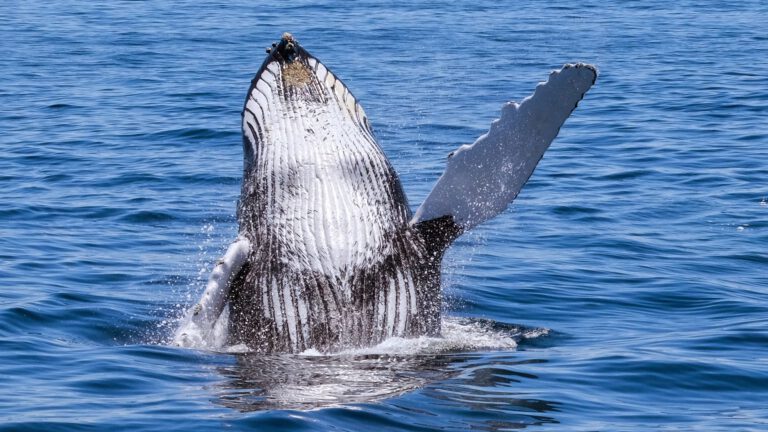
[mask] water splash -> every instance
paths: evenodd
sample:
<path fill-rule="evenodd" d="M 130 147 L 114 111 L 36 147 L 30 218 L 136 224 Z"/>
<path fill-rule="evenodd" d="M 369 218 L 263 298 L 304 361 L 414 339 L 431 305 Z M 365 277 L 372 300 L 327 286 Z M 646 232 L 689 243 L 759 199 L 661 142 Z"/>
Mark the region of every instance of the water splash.
<path fill-rule="evenodd" d="M 414 338 L 391 337 L 375 346 L 343 350 L 336 355 L 420 355 L 478 351 L 485 350 L 512 350 L 517 348 L 518 341 L 526 333 L 532 332 L 535 330 L 516 327 L 501 329 L 494 328 L 495 323 L 451 317 L 445 317 L 442 322 L 442 335 L 438 337 L 423 336 Z M 301 355 L 312 355 L 316 353 L 309 351 Z M 549 331 L 541 328 L 545 335 Z"/>
<path fill-rule="evenodd" d="M 390 355 L 424 355 L 495 350 L 515 350 L 520 341 L 549 335 L 549 328 L 529 328 L 484 320 L 449 317 L 443 317 L 441 336 L 422 336 L 414 338 L 392 337 L 374 346 L 349 348 L 333 353 L 323 353 L 314 349 L 307 350 L 297 355 L 304 357 L 333 356 Z M 245 344 L 226 345 L 228 314 L 228 308 L 225 308 L 212 333 L 205 337 L 201 334 L 191 334 L 188 339 L 196 342 L 186 346 L 193 348 L 224 353 L 248 353 L 254 350 Z"/>

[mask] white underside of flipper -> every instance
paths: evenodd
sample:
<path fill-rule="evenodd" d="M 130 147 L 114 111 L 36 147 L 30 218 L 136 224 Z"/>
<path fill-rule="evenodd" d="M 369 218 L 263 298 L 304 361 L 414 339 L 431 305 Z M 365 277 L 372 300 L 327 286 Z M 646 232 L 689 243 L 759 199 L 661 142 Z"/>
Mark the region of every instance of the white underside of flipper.
<path fill-rule="evenodd" d="M 218 330 L 216 325 L 226 304 L 231 281 L 246 261 L 251 249 L 251 243 L 245 237 L 238 237 L 229 247 L 223 257 L 219 260 L 211 273 L 205 290 L 199 302 L 188 310 L 173 338 L 173 345 L 191 348 L 217 348 L 223 345 L 226 340 L 226 325 Z"/>
<path fill-rule="evenodd" d="M 455 223 L 465 231 L 499 214 L 513 201 L 529 178 L 546 150 L 557 135 L 562 125 L 596 79 L 597 73 L 593 66 L 582 64 L 567 64 L 560 70 L 551 73 L 547 82 L 538 85 L 534 93 L 519 103 L 510 102 L 502 107 L 501 117 L 493 122 L 489 131 L 480 137 L 471 145 L 464 145 L 452 153 L 448 160 L 446 170 L 424 202 L 415 213 L 411 224 L 451 215 Z"/>

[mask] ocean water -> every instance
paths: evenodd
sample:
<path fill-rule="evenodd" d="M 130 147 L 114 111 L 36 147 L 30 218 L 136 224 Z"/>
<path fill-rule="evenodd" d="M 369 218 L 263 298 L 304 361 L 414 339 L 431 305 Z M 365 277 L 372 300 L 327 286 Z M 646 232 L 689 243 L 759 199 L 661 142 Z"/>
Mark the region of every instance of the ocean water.
<path fill-rule="evenodd" d="M 768 430 L 768 70 L 768 4 L 762 1 L 636 1 L 621 6 L 593 1 L 319 2 L 164 2 L 8 1 L 0 10 L 0 431 L 332 430 L 605 430 Z M 287 30 L 345 81 L 365 107 L 384 150 L 400 174 L 412 207 L 418 206 L 442 171 L 447 153 L 485 132 L 505 101 L 523 99 L 553 69 L 573 60 L 596 64 L 601 76 L 561 132 L 510 210 L 461 238 L 451 249 L 444 268 L 445 311 L 444 338 L 398 339 L 333 355 L 256 356 L 248 353 L 195 351 L 173 347 L 168 342 L 181 312 L 198 298 L 211 265 L 236 233 L 235 209 L 241 175 L 240 109 L 249 83 L 265 56 L 264 49 Z"/>

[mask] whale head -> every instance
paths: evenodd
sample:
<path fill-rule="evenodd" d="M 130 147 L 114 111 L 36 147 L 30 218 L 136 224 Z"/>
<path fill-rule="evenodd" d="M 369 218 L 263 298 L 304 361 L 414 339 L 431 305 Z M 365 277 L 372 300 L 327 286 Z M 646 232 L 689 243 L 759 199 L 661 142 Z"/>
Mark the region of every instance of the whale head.
<path fill-rule="evenodd" d="M 280 40 L 267 49 L 267 56 L 253 79 L 246 98 L 242 114 L 243 122 L 244 167 L 248 176 L 249 168 L 258 159 L 260 147 L 271 145 L 284 146 L 290 139 L 295 146 L 313 144 L 319 132 L 330 130 L 358 129 L 371 141 L 375 142 L 369 122 L 363 109 L 349 90 L 327 67 L 300 45 L 290 33 L 284 33 Z M 322 130 L 308 130 L 311 118 L 326 115 L 325 122 Z M 339 117 L 332 117 L 338 111 Z M 355 142 L 349 145 L 359 145 Z"/>
<path fill-rule="evenodd" d="M 343 82 L 320 61 L 306 50 L 291 33 L 284 33 L 281 39 L 270 48 L 247 93 L 242 115 L 244 169 L 242 190 L 238 213 L 242 233 L 252 233 L 267 218 L 271 221 L 284 221 L 273 215 L 287 211 L 297 215 L 317 211 L 339 220 L 323 222 L 334 226 L 355 215 L 331 216 L 338 210 L 328 211 L 320 208 L 320 202 L 306 204 L 307 200 L 317 199 L 323 202 L 336 193 L 355 197 L 356 207 L 365 207 L 371 202 L 390 203 L 398 221 L 410 213 L 398 178 L 376 140 L 364 110 Z M 304 207 L 294 209 L 295 202 Z"/>

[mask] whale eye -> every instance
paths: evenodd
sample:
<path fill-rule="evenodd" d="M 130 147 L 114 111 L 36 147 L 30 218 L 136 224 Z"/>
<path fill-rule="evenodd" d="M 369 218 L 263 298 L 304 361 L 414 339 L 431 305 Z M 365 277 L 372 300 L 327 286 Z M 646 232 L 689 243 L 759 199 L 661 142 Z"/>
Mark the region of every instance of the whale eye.
<path fill-rule="evenodd" d="M 449 159 L 454 156 L 455 151 L 454 153 L 453 151 L 451 152 L 447 155 L 447 158 Z"/>

